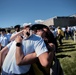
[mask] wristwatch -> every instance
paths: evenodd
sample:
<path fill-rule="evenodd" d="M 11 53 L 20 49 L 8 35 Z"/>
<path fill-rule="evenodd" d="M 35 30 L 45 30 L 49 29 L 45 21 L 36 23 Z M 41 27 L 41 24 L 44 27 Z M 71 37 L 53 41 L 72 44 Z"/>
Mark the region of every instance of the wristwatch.
<path fill-rule="evenodd" d="M 17 48 L 18 47 L 21 47 L 22 43 L 18 42 L 20 43 L 16 43 Z"/>

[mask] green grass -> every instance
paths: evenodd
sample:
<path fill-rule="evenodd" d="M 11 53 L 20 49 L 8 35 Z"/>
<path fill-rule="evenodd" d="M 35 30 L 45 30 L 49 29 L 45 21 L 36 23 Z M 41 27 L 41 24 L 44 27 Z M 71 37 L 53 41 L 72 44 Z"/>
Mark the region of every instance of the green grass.
<path fill-rule="evenodd" d="M 74 41 L 70 39 L 71 40 L 63 40 L 63 46 L 59 46 L 60 52 L 58 53 L 56 53 L 56 55 L 60 62 L 64 73 L 64 75 L 76 75 L 76 43 L 74 43 Z"/>

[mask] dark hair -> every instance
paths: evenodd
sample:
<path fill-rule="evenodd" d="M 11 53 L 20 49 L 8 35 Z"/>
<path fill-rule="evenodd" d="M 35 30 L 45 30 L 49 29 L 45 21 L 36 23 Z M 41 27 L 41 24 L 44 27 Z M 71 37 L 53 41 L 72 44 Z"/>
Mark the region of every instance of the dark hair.
<path fill-rule="evenodd" d="M 0 27 L 0 31 L 1 33 L 1 29 Z"/>
<path fill-rule="evenodd" d="M 8 29 L 7 32 L 10 33 L 11 31 L 12 30 Z"/>
<path fill-rule="evenodd" d="M 6 29 L 2 28 L 4 29 L 1 29 L 2 32 L 6 32 Z"/>
<path fill-rule="evenodd" d="M 20 28 L 20 25 L 17 25 L 13 28 Z"/>

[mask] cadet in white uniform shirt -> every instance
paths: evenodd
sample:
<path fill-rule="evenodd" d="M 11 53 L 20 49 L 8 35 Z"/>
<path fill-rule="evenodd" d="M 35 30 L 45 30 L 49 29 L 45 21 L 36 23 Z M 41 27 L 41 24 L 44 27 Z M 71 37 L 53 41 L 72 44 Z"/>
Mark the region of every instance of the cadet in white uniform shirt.
<path fill-rule="evenodd" d="M 1 67 L 2 64 L 2 73 L 2 75 L 23 75 L 21 74 L 27 75 L 27 73 L 29 70 L 32 62 L 29 61 L 31 61 L 37 57 L 39 58 L 41 64 L 46 67 L 46 66 L 50 64 L 50 60 L 48 60 L 50 56 L 48 53 L 48 51 L 44 42 L 42 38 L 33 34 L 30 36 L 29 37 L 30 27 L 28 26 L 27 25 L 23 31 L 22 31 L 24 35 L 23 37 L 22 44 L 20 40 L 19 41 L 17 37 L 16 41 L 14 41 L 8 44 L 6 48 L 1 51 L 1 55 L 4 54 L 2 53 L 6 54 L 8 51 L 8 53 L 5 58 L 4 61 L 4 62 L 1 60 L 3 59 L 2 55 L 0 58 L 0 63 L 1 63 L 0 67 Z M 20 63 L 15 61 L 18 59 L 15 58 L 15 54 L 17 50 L 16 49 L 22 48 L 22 50 L 25 56 L 30 55 L 29 58 L 31 59 L 27 59 L 24 61 L 26 61 L 25 65 L 24 63 L 21 64 L 24 64 L 19 66 L 18 64 Z M 36 54 L 36 55 L 33 53 L 35 50 Z M 32 53 L 32 55 L 29 54 Z M 3 66 L 2 63 L 2 62 L 3 62 L 3 64 Z M 19 35 L 18 37 L 20 37 Z"/>
<path fill-rule="evenodd" d="M 2 48 L 6 46 L 7 45 L 9 40 L 8 39 L 8 35 L 7 37 L 6 30 L 5 29 L 1 29 L 1 34 L 0 39 L 0 43 L 2 47 Z"/>

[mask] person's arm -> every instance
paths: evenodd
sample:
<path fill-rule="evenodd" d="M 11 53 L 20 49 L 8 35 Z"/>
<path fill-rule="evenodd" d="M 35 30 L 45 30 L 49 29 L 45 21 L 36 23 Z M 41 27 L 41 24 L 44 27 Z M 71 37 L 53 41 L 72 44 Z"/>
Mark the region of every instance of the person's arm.
<path fill-rule="evenodd" d="M 44 54 L 39 55 L 39 58 L 38 56 L 40 63 L 43 65 L 41 66 L 47 67 L 51 66 L 52 61 L 53 63 L 54 51 L 55 49 L 55 45 L 51 43 L 50 46 L 50 51 L 48 52 L 42 53 Z"/>
<path fill-rule="evenodd" d="M 6 56 L 11 46 L 12 42 L 11 42 L 8 44 L 3 48 L 2 49 L 0 52 L 0 67 L 1 67 Z"/>
<path fill-rule="evenodd" d="M 51 46 L 50 47 L 51 51 L 47 51 L 49 50 L 47 49 L 45 43 L 42 41 L 40 41 L 36 46 L 36 51 L 35 49 L 38 59 L 39 57 L 39 60 L 42 66 L 47 67 L 49 67 L 51 65 L 53 58 L 54 54 L 53 50 L 54 52 L 54 48 L 52 47 L 56 46 L 54 44 L 50 44 Z"/>
<path fill-rule="evenodd" d="M 0 68 L 1 68 L 6 55 L 7 55 L 8 51 L 8 47 L 6 45 L 0 52 Z"/>
<path fill-rule="evenodd" d="M 15 53 L 16 60 L 16 64 L 19 65 L 24 65 L 31 64 L 35 62 L 36 62 L 37 59 L 36 54 L 35 52 L 29 54 L 25 56 L 22 51 L 22 49 L 21 45 L 19 46 L 16 45 L 16 55 Z M 16 42 L 21 44 L 22 39 L 21 36 L 18 36 L 15 40 Z"/>
<path fill-rule="evenodd" d="M 40 62 L 42 66 L 47 67 L 51 66 L 51 65 L 53 58 L 54 54 L 51 52 L 47 53 L 49 52 L 46 52 L 42 54 L 38 57 Z"/>
<path fill-rule="evenodd" d="M 10 37 L 10 41 L 13 41 L 17 36 L 22 34 L 23 32 L 23 30 L 20 31 Z"/>
<path fill-rule="evenodd" d="M 19 65 L 24 65 L 31 64 L 35 62 L 36 62 L 37 56 L 36 58 L 36 53 L 35 52 L 33 53 L 27 54 L 25 57 L 21 49 L 21 47 L 16 47 L 16 55 L 15 53 L 16 57 L 16 64 Z"/>

